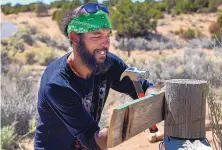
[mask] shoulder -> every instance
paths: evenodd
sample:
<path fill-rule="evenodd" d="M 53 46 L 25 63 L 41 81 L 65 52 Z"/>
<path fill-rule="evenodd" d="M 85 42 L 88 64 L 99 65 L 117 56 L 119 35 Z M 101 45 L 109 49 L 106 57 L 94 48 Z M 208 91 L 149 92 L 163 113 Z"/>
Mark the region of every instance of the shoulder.
<path fill-rule="evenodd" d="M 45 86 L 43 85 L 54 82 L 63 82 L 69 79 L 70 77 L 70 72 L 68 68 L 67 67 L 66 60 L 67 54 L 62 57 L 50 63 L 45 70 L 42 76 L 41 81 L 41 86 Z"/>
<path fill-rule="evenodd" d="M 117 66 L 115 65 L 120 65 L 121 66 L 126 65 L 124 61 L 119 57 L 116 55 L 110 52 L 108 53 L 108 57 L 110 60 L 112 65 Z"/>
<path fill-rule="evenodd" d="M 116 69 L 114 70 L 119 69 L 126 69 L 128 66 L 127 65 L 121 58 L 114 54 L 109 52 L 108 55 L 109 60 L 110 58 L 111 64 L 111 69 Z"/>

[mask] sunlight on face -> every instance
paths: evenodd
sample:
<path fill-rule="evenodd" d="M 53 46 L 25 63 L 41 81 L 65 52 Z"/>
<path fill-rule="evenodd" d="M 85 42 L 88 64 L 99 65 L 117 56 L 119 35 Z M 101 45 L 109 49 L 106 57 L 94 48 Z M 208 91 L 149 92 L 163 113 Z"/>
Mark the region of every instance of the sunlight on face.
<path fill-rule="evenodd" d="M 85 46 L 89 51 L 90 54 L 94 55 L 95 58 L 97 63 L 100 64 L 104 62 L 110 45 L 110 36 L 112 32 L 111 29 L 100 29 L 102 30 L 97 30 L 92 32 L 86 33 L 83 34 L 83 41 L 85 45 Z"/>

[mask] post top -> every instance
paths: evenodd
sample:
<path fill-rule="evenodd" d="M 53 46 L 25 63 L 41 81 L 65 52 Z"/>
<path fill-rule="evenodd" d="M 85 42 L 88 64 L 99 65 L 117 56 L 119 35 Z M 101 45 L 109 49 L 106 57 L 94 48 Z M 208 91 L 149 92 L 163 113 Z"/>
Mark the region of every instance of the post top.
<path fill-rule="evenodd" d="M 189 79 L 172 79 L 170 80 L 166 80 L 166 83 L 170 83 L 185 84 L 205 84 L 208 82 L 203 80 Z"/>

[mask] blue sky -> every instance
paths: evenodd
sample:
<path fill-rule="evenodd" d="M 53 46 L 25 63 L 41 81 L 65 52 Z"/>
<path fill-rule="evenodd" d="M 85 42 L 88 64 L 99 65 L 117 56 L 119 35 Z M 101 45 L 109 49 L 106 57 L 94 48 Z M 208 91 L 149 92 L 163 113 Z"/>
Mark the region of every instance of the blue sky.
<path fill-rule="evenodd" d="M 42 2 L 48 4 L 56 0 L 1 0 L 1 4 L 12 3 L 12 5 L 14 5 L 18 3 L 23 4 L 27 4 L 35 2 Z M 143 0 L 132 0 L 133 2 L 138 1 L 145 1 Z M 104 0 L 99 0 L 97 1 L 101 2 Z"/>

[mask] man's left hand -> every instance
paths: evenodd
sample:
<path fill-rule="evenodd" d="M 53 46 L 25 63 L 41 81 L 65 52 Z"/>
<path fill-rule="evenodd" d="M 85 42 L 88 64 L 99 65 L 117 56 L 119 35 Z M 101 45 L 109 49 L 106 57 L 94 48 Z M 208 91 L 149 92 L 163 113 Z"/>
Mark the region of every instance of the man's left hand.
<path fill-rule="evenodd" d="M 157 89 L 153 87 L 154 88 L 148 88 L 145 93 L 145 96 L 153 95 L 151 96 L 157 95 L 155 94 L 159 91 Z"/>

